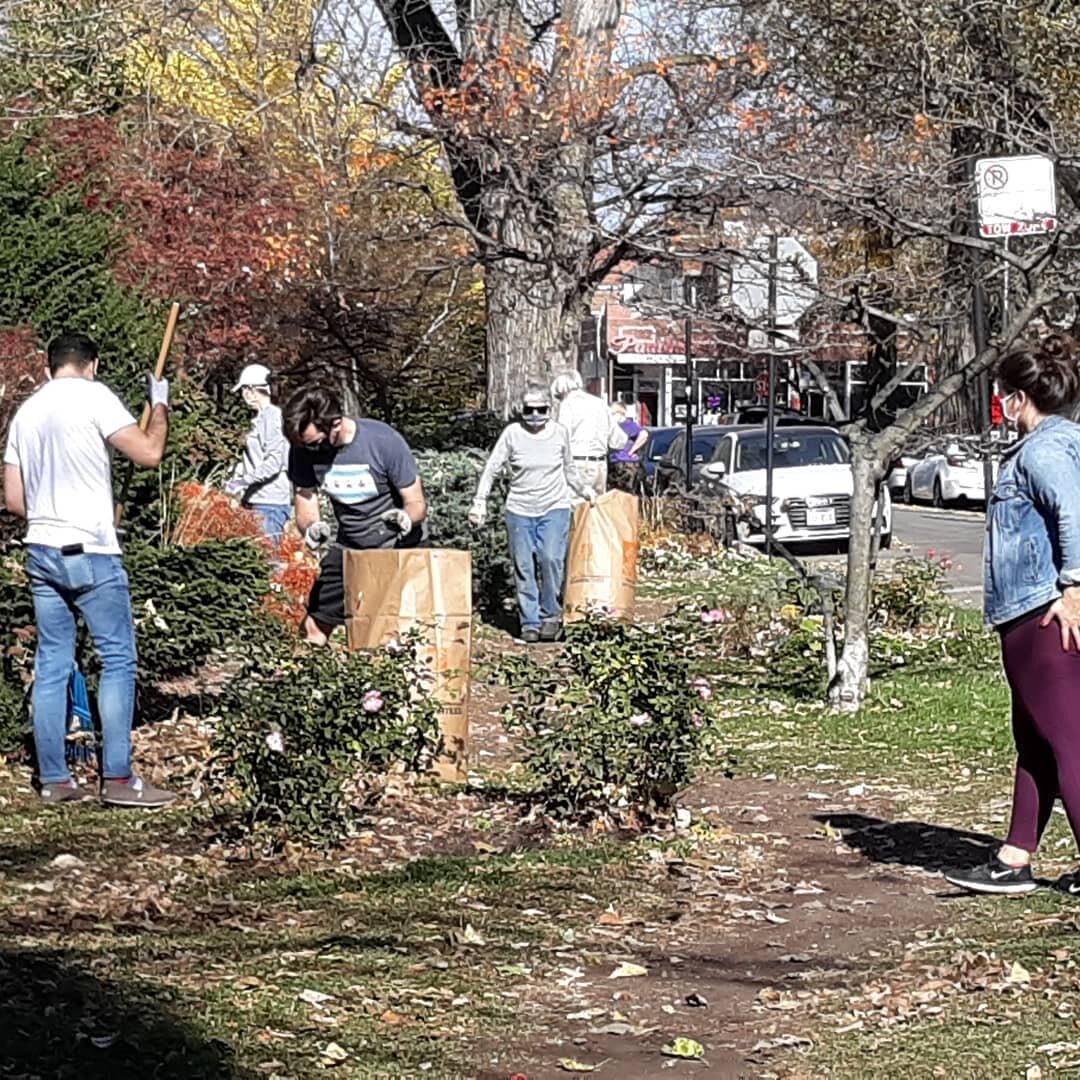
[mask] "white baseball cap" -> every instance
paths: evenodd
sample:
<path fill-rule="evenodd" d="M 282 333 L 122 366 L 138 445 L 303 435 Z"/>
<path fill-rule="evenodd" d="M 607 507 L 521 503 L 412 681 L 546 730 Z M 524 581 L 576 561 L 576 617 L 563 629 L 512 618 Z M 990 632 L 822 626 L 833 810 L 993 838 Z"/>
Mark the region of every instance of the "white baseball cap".
<path fill-rule="evenodd" d="M 249 364 L 243 368 L 237 383 L 233 388 L 233 393 L 245 387 L 259 387 L 268 386 L 272 375 L 269 368 L 261 364 Z"/>

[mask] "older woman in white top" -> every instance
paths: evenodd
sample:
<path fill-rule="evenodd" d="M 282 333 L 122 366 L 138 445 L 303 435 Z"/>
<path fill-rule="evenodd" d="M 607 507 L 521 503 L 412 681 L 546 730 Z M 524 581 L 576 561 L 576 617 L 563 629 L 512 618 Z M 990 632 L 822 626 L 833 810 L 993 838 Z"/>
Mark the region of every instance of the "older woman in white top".
<path fill-rule="evenodd" d="M 481 526 L 486 518 L 486 502 L 496 476 L 506 469 L 511 476 L 506 505 L 506 518 L 523 641 L 556 640 L 561 630 L 562 612 L 561 599 L 568 543 L 572 495 L 575 491 L 581 498 L 592 502 L 594 492 L 581 481 L 572 457 L 569 435 L 564 427 L 551 419 L 551 401 L 546 387 L 536 384 L 528 386 L 521 403 L 519 418 L 507 426 L 500 435 L 482 473 L 469 517 L 471 524 Z"/>

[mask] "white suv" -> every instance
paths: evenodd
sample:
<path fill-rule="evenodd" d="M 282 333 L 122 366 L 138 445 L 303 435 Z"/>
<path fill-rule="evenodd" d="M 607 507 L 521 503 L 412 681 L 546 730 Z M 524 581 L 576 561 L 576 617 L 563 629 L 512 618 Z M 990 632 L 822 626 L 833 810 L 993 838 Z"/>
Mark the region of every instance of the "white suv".
<path fill-rule="evenodd" d="M 849 448 L 838 432 L 830 427 L 799 427 L 776 428 L 773 438 L 773 528 L 775 538 L 783 543 L 805 541 L 847 541 L 850 537 L 850 508 L 854 484 Z M 743 542 L 764 543 L 766 488 L 766 432 L 763 427 L 733 428 L 702 470 L 702 487 L 706 492 L 729 493 L 751 504 L 752 520 L 744 519 L 734 522 L 735 533 Z M 892 543 L 892 505 L 887 486 L 882 484 L 880 546 L 887 549 Z"/>

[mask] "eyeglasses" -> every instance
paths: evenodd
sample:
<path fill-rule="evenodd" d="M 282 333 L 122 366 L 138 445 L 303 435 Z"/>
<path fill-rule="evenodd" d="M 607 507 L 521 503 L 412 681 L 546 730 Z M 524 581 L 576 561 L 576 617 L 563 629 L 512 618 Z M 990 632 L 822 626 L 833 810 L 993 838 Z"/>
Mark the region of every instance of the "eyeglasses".
<path fill-rule="evenodd" d="M 305 449 L 310 450 L 317 450 L 323 448 L 327 443 L 334 431 L 341 422 L 341 418 L 336 418 L 330 422 L 329 428 L 324 428 L 316 424 L 311 424 L 307 426 L 314 427 L 319 432 L 319 436 L 311 440 L 305 440 L 301 439 L 300 445 Z"/>
<path fill-rule="evenodd" d="M 529 416 L 539 416 L 548 415 L 550 406 L 524 406 L 522 409 L 522 415 Z"/>

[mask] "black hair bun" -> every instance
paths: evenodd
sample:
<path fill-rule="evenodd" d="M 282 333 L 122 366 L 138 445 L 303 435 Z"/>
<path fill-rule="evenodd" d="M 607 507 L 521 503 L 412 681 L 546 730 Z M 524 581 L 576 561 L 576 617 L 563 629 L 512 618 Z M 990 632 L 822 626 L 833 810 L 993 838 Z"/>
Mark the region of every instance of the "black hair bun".
<path fill-rule="evenodd" d="M 1036 384 L 1047 398 L 1063 404 L 1075 400 L 1080 394 L 1080 370 L 1078 370 L 1076 341 L 1062 334 L 1054 333 L 1043 339 L 1040 343 Z"/>

